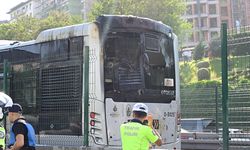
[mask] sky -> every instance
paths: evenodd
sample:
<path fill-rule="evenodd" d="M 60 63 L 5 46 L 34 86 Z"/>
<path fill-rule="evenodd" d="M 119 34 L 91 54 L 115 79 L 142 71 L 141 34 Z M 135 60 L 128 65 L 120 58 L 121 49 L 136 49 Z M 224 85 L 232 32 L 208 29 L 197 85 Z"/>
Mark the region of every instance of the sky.
<path fill-rule="evenodd" d="M 7 13 L 9 10 L 17 5 L 22 2 L 26 1 L 28 0 L 0 0 L 0 20 L 9 20 L 10 18 L 10 17 Z"/>

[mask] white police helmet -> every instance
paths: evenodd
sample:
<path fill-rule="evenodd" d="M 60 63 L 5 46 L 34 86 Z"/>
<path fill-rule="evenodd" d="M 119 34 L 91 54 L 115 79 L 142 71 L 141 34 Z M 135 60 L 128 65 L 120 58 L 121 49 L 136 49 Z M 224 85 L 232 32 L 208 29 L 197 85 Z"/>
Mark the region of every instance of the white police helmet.
<path fill-rule="evenodd" d="M 133 107 L 132 111 L 146 112 L 144 113 L 148 114 L 148 107 L 143 103 L 136 103 Z"/>

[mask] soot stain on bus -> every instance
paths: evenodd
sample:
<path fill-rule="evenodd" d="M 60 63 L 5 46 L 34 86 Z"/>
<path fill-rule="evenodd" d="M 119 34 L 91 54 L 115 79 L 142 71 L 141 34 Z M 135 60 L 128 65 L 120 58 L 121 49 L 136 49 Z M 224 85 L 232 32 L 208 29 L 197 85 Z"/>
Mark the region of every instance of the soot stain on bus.
<path fill-rule="evenodd" d="M 102 16 L 97 19 L 102 35 L 100 34 L 104 49 L 105 91 L 106 97 L 112 97 L 114 101 L 131 102 L 141 101 L 148 102 L 152 101 L 165 103 L 166 101 L 171 102 L 171 100 L 175 99 L 175 87 L 174 83 L 175 75 L 175 65 L 173 49 L 172 30 L 171 28 L 161 23 L 156 23 L 149 19 L 132 17 Z M 172 86 L 168 86 L 164 85 L 164 80 L 166 80 L 170 81 Z"/>

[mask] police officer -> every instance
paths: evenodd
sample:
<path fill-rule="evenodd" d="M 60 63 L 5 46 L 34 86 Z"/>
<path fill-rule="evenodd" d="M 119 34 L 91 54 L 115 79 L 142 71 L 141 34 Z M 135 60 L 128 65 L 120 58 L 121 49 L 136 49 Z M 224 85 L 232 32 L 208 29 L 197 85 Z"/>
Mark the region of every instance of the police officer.
<path fill-rule="evenodd" d="M 5 128 L 4 127 L 0 125 L 0 150 L 4 150 L 5 148 Z"/>
<path fill-rule="evenodd" d="M 31 124 L 27 123 L 23 116 L 22 115 L 22 108 L 20 104 L 15 103 L 9 108 L 8 117 L 10 122 L 13 123 L 13 124 L 10 130 L 10 142 L 9 146 L 10 150 L 35 150 L 35 143 L 36 145 L 35 138 L 35 133 L 33 128 Z"/>
<path fill-rule="evenodd" d="M 6 132 L 4 126 L 4 118 L 6 117 L 4 117 L 7 111 L 6 112 L 6 107 L 8 107 L 12 106 L 13 102 L 11 97 L 10 97 L 6 94 L 2 92 L 0 92 L 0 150 L 6 149 L 5 148 L 5 142 Z"/>
<path fill-rule="evenodd" d="M 122 142 L 122 149 L 125 150 L 148 150 L 149 148 L 150 143 L 154 143 L 159 146 L 163 145 L 162 144 L 162 141 L 160 136 L 157 131 L 152 128 L 151 128 L 148 126 L 143 124 L 143 123 L 147 116 L 148 112 L 148 108 L 145 104 L 141 103 L 136 103 L 133 107 L 132 112 L 133 110 L 133 119 L 129 122 L 121 125 L 120 129 Z"/>

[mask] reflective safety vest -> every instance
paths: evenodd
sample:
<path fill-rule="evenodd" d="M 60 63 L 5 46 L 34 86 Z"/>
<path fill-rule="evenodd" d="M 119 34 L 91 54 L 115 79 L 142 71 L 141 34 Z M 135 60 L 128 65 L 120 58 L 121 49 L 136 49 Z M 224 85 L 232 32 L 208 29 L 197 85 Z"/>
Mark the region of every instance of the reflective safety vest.
<path fill-rule="evenodd" d="M 1 126 L 0 127 L 0 145 L 2 149 L 5 149 L 5 128 Z"/>
<path fill-rule="evenodd" d="M 28 136 L 28 146 L 31 147 L 35 147 L 36 143 L 35 134 L 35 132 L 31 124 L 24 122 L 26 123 L 23 123 L 26 127 L 28 131 L 27 138 Z M 14 145 L 14 144 L 16 140 L 15 135 L 12 128 L 13 127 L 12 125 L 10 132 L 10 140 L 9 144 L 10 143 L 9 145 Z"/>
<path fill-rule="evenodd" d="M 122 149 L 125 150 L 147 150 L 149 149 L 149 145 L 150 143 L 154 143 L 158 140 L 158 136 L 154 134 L 152 128 L 142 124 L 139 120 L 133 119 L 132 121 L 121 125 L 120 129 L 122 142 Z"/>

